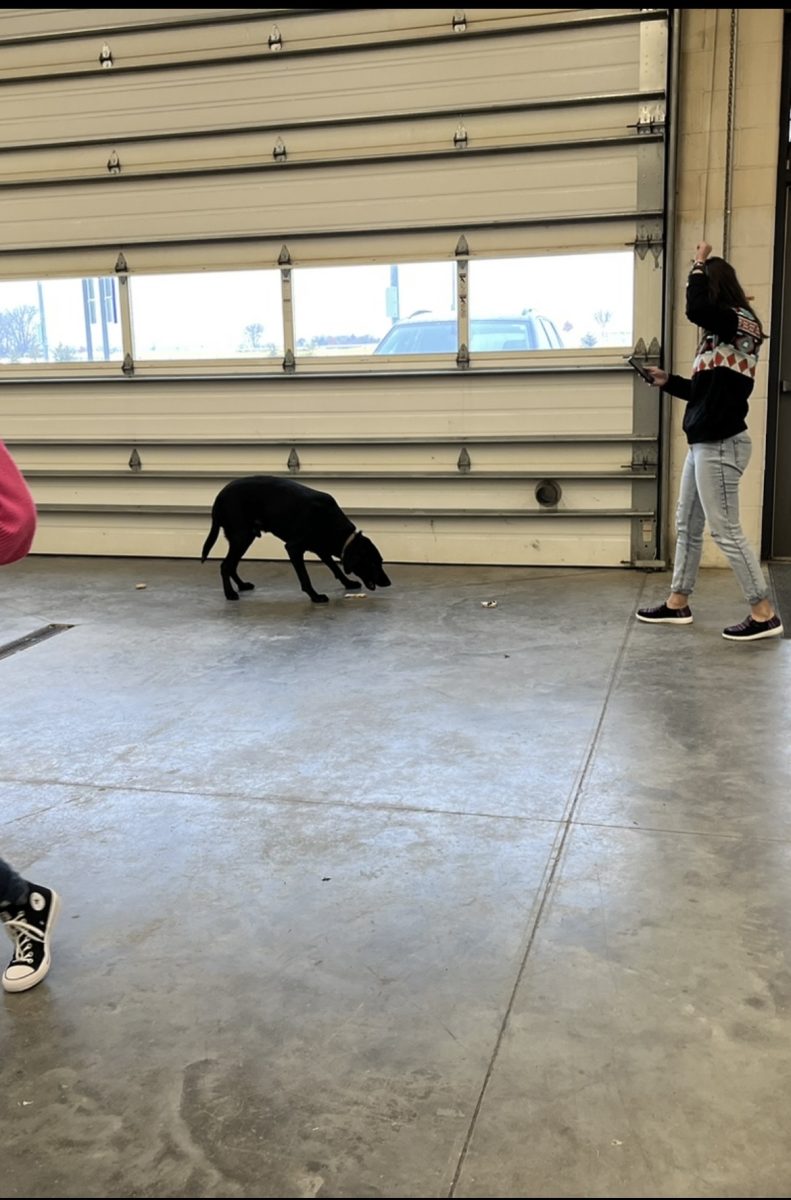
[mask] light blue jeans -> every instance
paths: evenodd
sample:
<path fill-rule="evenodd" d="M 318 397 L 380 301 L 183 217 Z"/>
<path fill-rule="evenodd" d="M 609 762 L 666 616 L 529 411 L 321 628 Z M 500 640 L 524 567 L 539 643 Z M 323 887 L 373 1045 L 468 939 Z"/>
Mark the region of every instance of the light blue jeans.
<path fill-rule="evenodd" d="M 752 445 L 749 435 L 745 432 L 718 442 L 697 443 L 690 446 L 682 474 L 676 514 L 677 537 L 671 590 L 689 596 L 693 591 L 700 563 L 705 525 L 709 526 L 712 536 L 733 569 L 748 603 L 752 606 L 767 598 L 768 590 L 759 561 L 743 533 L 739 518 L 738 490 L 741 477 L 750 460 Z"/>

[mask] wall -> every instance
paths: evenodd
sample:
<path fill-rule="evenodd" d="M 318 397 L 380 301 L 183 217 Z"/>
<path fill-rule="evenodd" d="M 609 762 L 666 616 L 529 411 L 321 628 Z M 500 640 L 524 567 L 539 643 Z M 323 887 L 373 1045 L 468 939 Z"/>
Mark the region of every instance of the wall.
<path fill-rule="evenodd" d="M 684 317 L 684 298 L 687 273 L 697 242 L 703 238 L 712 244 L 715 254 L 722 254 L 726 188 L 725 172 L 728 122 L 728 94 L 731 9 L 679 9 L 682 21 L 679 110 L 679 149 L 676 205 L 675 318 L 673 332 L 673 368 L 687 375 L 696 346 L 696 331 Z M 783 32 L 783 8 L 773 9 L 737 10 L 729 248 L 726 254 L 768 330 L 770 322 Z M 741 487 L 742 526 L 754 546 L 759 548 L 765 449 L 769 345 L 766 345 L 750 404 L 749 430 L 754 444 L 753 458 Z M 673 399 L 670 504 L 671 519 L 687 446 L 681 427 L 684 403 Z M 707 534 L 702 566 L 724 567 L 726 560 Z"/>

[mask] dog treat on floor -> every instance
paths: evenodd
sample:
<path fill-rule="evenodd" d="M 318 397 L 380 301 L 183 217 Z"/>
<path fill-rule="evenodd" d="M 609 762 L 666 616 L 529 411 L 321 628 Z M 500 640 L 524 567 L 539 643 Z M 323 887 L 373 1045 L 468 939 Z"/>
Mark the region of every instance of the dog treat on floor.
<path fill-rule="evenodd" d="M 201 562 L 205 562 L 222 528 L 229 545 L 227 554 L 219 566 L 224 593 L 228 600 L 238 601 L 238 591 L 252 590 L 254 585 L 238 578 L 238 566 L 254 539 L 267 531 L 282 540 L 303 590 L 314 603 L 326 603 L 329 597 L 314 591 L 303 557 L 307 551 L 316 554 L 348 592 L 374 591 L 378 587 L 388 587 L 392 583 L 384 571 L 382 556 L 372 541 L 356 528 L 331 495 L 309 487 L 292 479 L 263 475 L 254 475 L 233 480 L 218 492 L 212 508 L 212 524 L 202 550 Z M 347 572 L 358 575 L 362 581 L 348 577 Z"/>

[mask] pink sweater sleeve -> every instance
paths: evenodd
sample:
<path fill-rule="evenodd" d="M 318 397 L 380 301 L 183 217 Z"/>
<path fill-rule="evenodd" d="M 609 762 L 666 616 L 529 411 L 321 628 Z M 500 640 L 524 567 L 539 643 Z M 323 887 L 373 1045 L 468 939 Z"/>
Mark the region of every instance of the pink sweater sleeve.
<path fill-rule="evenodd" d="M 37 512 L 32 495 L 22 475 L 4 444 L 0 440 L 0 564 L 8 564 L 23 558 L 30 549 L 36 529 Z"/>

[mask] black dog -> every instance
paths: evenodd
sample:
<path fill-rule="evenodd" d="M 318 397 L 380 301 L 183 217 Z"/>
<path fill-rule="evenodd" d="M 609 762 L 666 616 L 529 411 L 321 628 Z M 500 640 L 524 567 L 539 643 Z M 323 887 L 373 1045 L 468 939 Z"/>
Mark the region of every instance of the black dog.
<path fill-rule="evenodd" d="M 253 589 L 254 585 L 240 580 L 237 571 L 239 563 L 255 538 L 269 531 L 283 541 L 302 588 L 315 603 L 326 603 L 329 597 L 316 592 L 311 584 L 304 560 L 305 551 L 316 554 L 348 591 L 390 586 L 390 580 L 383 570 L 383 559 L 376 547 L 346 516 L 332 496 L 308 487 L 289 478 L 255 475 L 233 480 L 218 493 L 212 508 L 212 526 L 203 547 L 201 561 L 205 561 L 222 528 L 229 544 L 228 552 L 220 567 L 223 588 L 227 600 L 239 600 L 231 581 L 242 591 Z M 363 583 L 346 576 L 346 571 L 359 575 Z"/>

